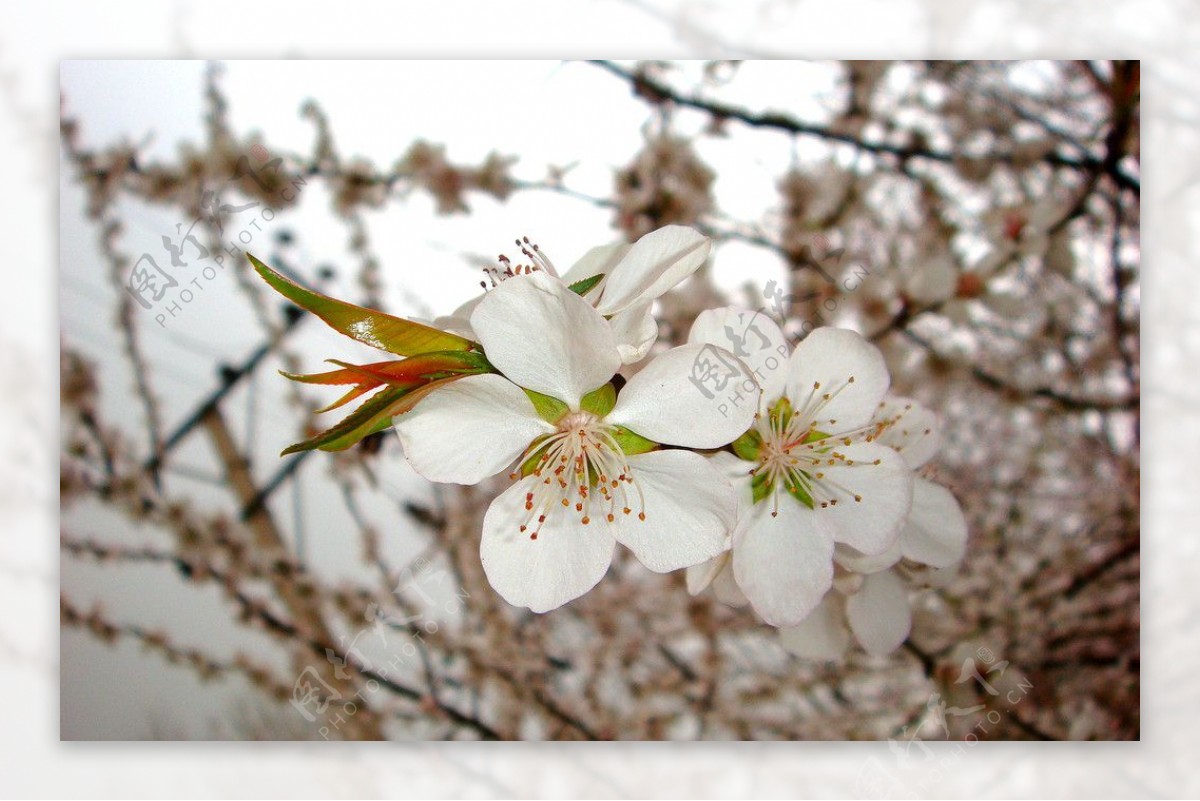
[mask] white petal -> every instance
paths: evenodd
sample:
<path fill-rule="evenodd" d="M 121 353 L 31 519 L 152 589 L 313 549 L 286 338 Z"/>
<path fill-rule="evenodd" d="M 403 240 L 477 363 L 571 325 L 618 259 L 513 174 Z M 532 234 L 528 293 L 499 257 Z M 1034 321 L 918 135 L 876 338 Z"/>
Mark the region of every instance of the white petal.
<path fill-rule="evenodd" d="M 538 479 L 529 477 L 519 481 L 495 499 L 484 516 L 480 554 L 483 567 L 491 586 L 510 604 L 527 608 L 539 613 L 549 611 L 585 594 L 601 580 L 610 566 L 615 545 L 609 526 L 603 521 L 583 526 L 577 516 L 550 510 L 535 540 L 528 531 L 520 532 L 520 526 L 526 524 L 530 515 L 524 508 L 526 494 Z"/>
<path fill-rule="evenodd" d="M 515 384 L 560 399 L 575 409 L 583 395 L 609 381 L 620 365 L 620 357 L 610 325 L 589 303 L 567 288 L 560 280 L 542 272 L 507 280 L 488 293 L 471 316 L 471 324 L 491 363 Z"/>
<path fill-rule="evenodd" d="M 609 322 L 612 327 L 623 364 L 631 364 L 641 361 L 649 352 L 658 338 L 658 325 L 651 312 L 652 301 L 644 301 L 612 316 Z"/>
<path fill-rule="evenodd" d="M 711 463 L 736 486 L 744 482 L 747 486 L 743 487 L 749 491 L 751 478 L 750 472 L 758 463 L 746 461 L 727 451 L 717 451 L 708 457 Z"/>
<path fill-rule="evenodd" d="M 740 517 L 744 510 L 749 509 L 753 501 L 752 477 L 749 472 L 758 464 L 743 460 L 728 451 L 719 451 L 708 456 L 709 461 L 717 470 L 723 476 L 731 483 L 734 488 L 738 503 L 735 517 Z"/>
<path fill-rule="evenodd" d="M 850 643 L 850 633 L 847 627 L 842 599 L 839 593 L 830 592 L 813 612 L 798 625 L 781 628 L 779 632 L 781 646 L 789 652 L 802 658 L 821 661 L 831 661 L 843 657 Z"/>
<path fill-rule="evenodd" d="M 660 443 L 695 448 L 716 448 L 731 442 L 751 427 L 757 405 L 759 392 L 744 364 L 728 353 L 710 345 L 690 344 L 672 349 L 658 356 L 631 378 L 619 394 L 616 405 L 607 417 L 607 422 L 624 426 L 644 437 Z M 725 370 L 722 386 L 702 380 L 708 367 L 715 365 Z"/>
<path fill-rule="evenodd" d="M 936 453 L 940 443 L 937 419 L 933 413 L 915 400 L 897 396 L 888 396 L 882 403 L 875 415 L 875 421 L 892 421 L 877 439 L 880 444 L 887 446 L 900 453 L 914 470 L 926 464 Z"/>
<path fill-rule="evenodd" d="M 882 355 L 876 347 L 854 331 L 832 328 L 818 328 L 806 337 L 792 353 L 788 370 L 787 394 L 797 412 L 820 407 L 814 417 L 819 429 L 832 432 L 847 431 L 864 425 L 871 420 L 890 383 L 890 377 Z M 832 396 L 827 402 L 822 398 L 826 393 Z"/>
<path fill-rule="evenodd" d="M 475 340 L 475 333 L 471 327 L 469 318 L 463 318 L 451 316 L 443 316 L 435 318 L 430 324 L 433 327 L 445 332 L 451 333 L 471 340 Z"/>
<path fill-rule="evenodd" d="M 900 536 L 903 557 L 937 568 L 949 567 L 959 562 L 965 554 L 967 534 L 967 524 L 959 503 L 948 489 L 925 479 L 918 478 L 914 481 L 912 506 L 907 523 Z"/>
<path fill-rule="evenodd" d="M 747 606 L 749 602 L 745 595 L 738 586 L 734 577 L 731 556 L 729 564 L 712 580 L 711 588 L 718 601 L 726 605 L 739 608 Z"/>
<path fill-rule="evenodd" d="M 470 317 L 474 310 L 483 299 L 486 293 L 473 297 L 464 303 L 449 315 L 439 317 L 434 320 L 432 325 L 440 330 L 459 335 L 474 340 L 476 335 L 470 325 Z"/>
<path fill-rule="evenodd" d="M 690 595 L 695 596 L 707 589 L 716 577 L 727 568 L 730 560 L 730 554 L 727 550 L 707 561 L 687 567 L 685 576 L 687 589 Z"/>
<path fill-rule="evenodd" d="M 604 293 L 597 307 L 604 315 L 613 314 L 639 302 L 658 298 L 695 272 L 707 259 L 711 244 L 709 239 L 692 229 L 684 226 L 670 225 L 649 233 L 638 240 L 623 259 L 614 267 L 605 282 Z"/>
<path fill-rule="evenodd" d="M 848 446 L 834 446 L 832 453 L 845 457 L 845 462 L 821 467 L 824 477 L 816 481 L 812 499 L 819 504 L 836 498 L 837 503 L 817 509 L 818 513 L 828 518 L 836 530 L 835 539 L 867 555 L 881 554 L 893 545 L 908 514 L 912 499 L 913 475 L 903 458 L 889 448 L 872 443 L 855 443 Z"/>
<path fill-rule="evenodd" d="M 886 551 L 876 555 L 867 555 L 840 543 L 835 546 L 835 561 L 845 569 L 857 573 L 866 574 L 879 572 L 895 565 L 903 556 L 900 538 L 895 541 Z"/>
<path fill-rule="evenodd" d="M 831 586 L 833 574 L 833 532 L 828 520 L 787 495 L 778 498 L 778 516 L 772 516 L 773 501 L 769 498 L 755 505 L 742 518 L 734 534 L 733 545 L 734 578 L 758 614 L 771 626 L 796 626 L 813 611 Z"/>
<path fill-rule="evenodd" d="M 590 249 L 562 276 L 563 283 L 569 285 L 599 274 L 607 275 L 611 273 L 616 264 L 629 252 L 631 245 L 623 242 L 617 242 L 612 244 L 597 246 Z M 586 297 L 590 300 L 601 298 L 604 281 L 590 290 Z"/>
<path fill-rule="evenodd" d="M 783 332 L 773 320 L 760 311 L 728 307 L 703 311 L 697 317 L 689 334 L 688 342 L 714 345 L 726 349 L 742 360 L 751 371 L 763 390 L 763 399 L 769 402 L 781 396 L 785 391 L 790 346 Z"/>
<path fill-rule="evenodd" d="M 736 607 L 744 607 L 749 603 L 733 578 L 731 551 L 727 551 L 714 558 L 698 565 L 686 569 L 686 581 L 688 590 L 691 595 L 697 595 L 710 587 L 717 600 L 726 605 Z"/>
<path fill-rule="evenodd" d="M 908 636 L 911 628 L 911 612 L 907 592 L 902 580 L 892 570 L 866 576 L 861 589 L 846 599 L 846 616 L 855 637 L 867 652 L 874 655 L 887 655 L 900 646 Z"/>
<path fill-rule="evenodd" d="M 491 373 L 462 378 L 432 392 L 407 413 L 394 418 L 394 426 L 400 438 L 406 458 L 419 474 L 432 481 L 445 483 L 474 484 L 500 471 L 512 463 L 535 438 L 554 430 L 552 426 L 538 417 L 532 403 L 522 390 L 503 377 Z"/>
<path fill-rule="evenodd" d="M 629 503 L 634 511 L 629 515 L 617 514 L 614 535 L 650 570 L 662 573 L 698 564 L 728 549 L 737 506 L 736 493 L 729 483 L 704 457 L 692 452 L 679 450 L 663 450 L 629 457 L 629 465 L 645 507 Z M 645 520 L 638 518 L 639 507 L 645 513 Z"/>

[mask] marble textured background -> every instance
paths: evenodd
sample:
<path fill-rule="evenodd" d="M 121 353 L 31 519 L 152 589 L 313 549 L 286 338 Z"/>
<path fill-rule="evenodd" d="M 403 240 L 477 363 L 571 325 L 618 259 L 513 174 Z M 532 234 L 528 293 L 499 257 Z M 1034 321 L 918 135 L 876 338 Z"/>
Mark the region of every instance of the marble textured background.
<path fill-rule="evenodd" d="M 0 677 L 10 689 L 0 741 L 5 754 L 3 793 L 80 793 L 134 797 L 165 792 L 220 795 L 691 796 L 861 795 L 873 760 L 887 759 L 887 745 L 742 744 L 554 746 L 548 745 L 195 746 L 164 748 L 57 743 L 58 691 L 54 461 L 55 245 L 56 74 L 61 57 L 461 56 L 936 57 L 1115 56 L 1144 59 L 1145 290 L 1146 483 L 1143 576 L 1144 730 L 1141 744 L 988 744 L 931 764 L 929 773 L 901 776 L 893 792 L 947 796 L 1189 796 L 1200 792 L 1200 779 L 1190 770 L 1200 689 L 1193 669 L 1200 595 L 1190 571 L 1197 555 L 1196 474 L 1189 463 L 1200 442 L 1200 380 L 1188 370 L 1200 357 L 1197 273 L 1188 262 L 1196 253 L 1197 103 L 1195 89 L 1197 22 L 1188 19 L 1189 3 L 1168 0 L 1115 4 L 1000 2 L 970 5 L 941 2 L 770 2 L 723 4 L 698 2 L 522 2 L 470 8 L 446 2 L 429 16 L 374 2 L 341 14 L 314 3 L 282 6 L 204 3 L 84 8 L 55 3 L 4 9 L 0 37 L 0 152 L 8 182 L 1 221 L 8 242 L 6 314 L 0 322 L 6 391 L 2 402 L 5 443 L 0 503 L 7 524 L 0 538 L 0 603 L 13 612 L 0 616 Z"/>

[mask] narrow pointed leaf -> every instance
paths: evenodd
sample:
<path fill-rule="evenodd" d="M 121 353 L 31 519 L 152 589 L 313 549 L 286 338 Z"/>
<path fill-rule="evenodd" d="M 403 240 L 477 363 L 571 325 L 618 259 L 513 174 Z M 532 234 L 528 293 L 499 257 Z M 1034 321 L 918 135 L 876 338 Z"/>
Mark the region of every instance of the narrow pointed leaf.
<path fill-rule="evenodd" d="M 360 427 L 349 434 L 342 436 L 323 445 L 318 449 L 329 452 L 346 450 L 372 434 L 388 429 L 392 424 L 392 416 L 384 415 L 376 418 L 373 423 L 368 426 Z"/>
<path fill-rule="evenodd" d="M 340 450 L 350 446 L 372 431 L 384 419 L 390 420 L 392 416 L 389 410 L 411 390 L 403 387 L 387 387 L 369 399 L 347 417 L 331 428 L 309 439 L 291 446 L 284 450 L 281 455 L 319 448 L 325 450 Z"/>
<path fill-rule="evenodd" d="M 495 371 L 484 356 L 479 352 L 452 351 L 422 354 L 403 360 L 357 365 L 330 359 L 333 364 L 360 375 L 360 380 L 373 380 L 379 383 L 399 384 L 419 380 L 426 380 L 458 375 L 476 374 Z"/>
<path fill-rule="evenodd" d="M 473 341 L 425 325 L 331 298 L 304 287 L 279 274 L 251 254 L 246 254 L 256 270 L 269 285 L 293 303 L 319 317 L 340 333 L 377 348 L 402 356 L 410 356 L 438 351 L 465 351 L 477 346 Z"/>
<path fill-rule="evenodd" d="M 343 385 L 360 383 L 363 379 L 361 372 L 350 368 L 343 369 L 313 374 L 296 374 L 281 370 L 278 372 L 287 379 L 303 383 L 321 385 Z"/>
<path fill-rule="evenodd" d="M 332 403 L 315 410 L 315 414 L 320 414 L 337 409 L 352 401 L 375 388 L 375 386 L 364 385 L 360 385 L 353 388 Z"/>
<path fill-rule="evenodd" d="M 412 387 L 390 387 L 375 396 L 339 425 L 321 435 L 322 442 L 315 447 L 325 451 L 338 451 L 351 447 L 369 435 L 388 428 L 392 423 L 392 419 L 410 411 L 419 401 L 432 392 L 446 384 L 464 377 L 466 375 L 456 375 Z M 380 411 L 376 406 L 359 418 L 351 422 L 367 405 L 386 392 L 398 391 L 398 395 L 388 398 L 389 402 Z"/>

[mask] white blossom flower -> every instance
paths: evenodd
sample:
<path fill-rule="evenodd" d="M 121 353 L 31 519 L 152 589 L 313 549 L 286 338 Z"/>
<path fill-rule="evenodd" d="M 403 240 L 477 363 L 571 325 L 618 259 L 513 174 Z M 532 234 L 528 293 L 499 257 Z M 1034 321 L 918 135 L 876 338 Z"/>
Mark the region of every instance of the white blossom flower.
<path fill-rule="evenodd" d="M 728 444 L 751 424 L 756 397 L 742 409 L 721 411 L 688 380 L 702 345 L 686 345 L 666 352 L 648 363 L 615 395 L 610 380 L 622 364 L 616 332 L 599 310 L 548 273 L 536 272 L 502 283 L 481 300 L 469 322 L 492 365 L 503 374 L 472 375 L 438 389 L 395 422 L 406 456 L 417 472 L 434 481 L 473 485 L 517 461 L 514 484 L 493 501 L 484 519 L 480 558 L 491 585 L 510 603 L 544 613 L 588 592 L 606 573 L 619 541 L 649 569 L 663 573 L 703 562 L 727 548 L 738 500 L 731 485 L 705 457 L 687 450 L 661 449 L 659 445 L 709 449 Z"/>
<path fill-rule="evenodd" d="M 608 320 L 614 331 L 622 363 L 631 364 L 643 360 L 657 339 L 659 329 L 651 312 L 654 301 L 693 274 L 707 259 L 711 246 L 710 239 L 685 226 L 669 225 L 648 233 L 632 244 L 616 243 L 594 247 L 585 253 L 560 279 L 567 286 L 599 276 L 603 276 L 594 287 L 588 288 L 583 297 Z M 558 271 L 548 257 L 536 245 L 518 242 L 531 264 L 517 267 L 503 260 L 503 270 L 490 271 L 494 283 L 536 272 L 560 278 Z M 434 325 L 442 330 L 473 338 L 474 334 L 469 322 L 471 314 L 484 297 L 479 296 L 468 301 L 450 315 L 436 319 Z"/>
<path fill-rule="evenodd" d="M 798 625 L 780 629 L 781 642 L 788 651 L 808 659 L 829 660 L 842 656 L 848 647 L 851 633 L 868 654 L 885 655 L 893 651 L 907 638 L 911 625 L 908 584 L 918 578 L 917 565 L 943 570 L 957 566 L 966 551 L 967 527 L 960 505 L 949 490 L 925 478 L 915 478 L 912 506 L 895 546 L 881 554 L 868 556 L 840 546 L 836 554 L 837 572 L 832 588 L 812 614 Z M 876 423 L 884 426 L 877 440 L 897 450 L 914 470 L 924 466 L 937 451 L 938 439 L 935 416 L 911 399 L 889 398 L 875 415 Z"/>
<path fill-rule="evenodd" d="M 773 626 L 797 625 L 813 611 L 832 584 L 835 543 L 850 546 L 861 554 L 876 555 L 892 549 L 912 501 L 912 471 L 899 453 L 877 441 L 880 427 L 871 420 L 891 381 L 880 351 L 853 331 L 823 328 L 813 331 L 776 370 L 766 371 L 751 357 L 747 357 L 764 389 L 761 412 L 752 429 L 732 444 L 736 459 L 721 453 L 713 460 L 726 475 L 733 473 L 741 504 L 729 559 L 735 582 L 762 619 Z M 746 317 L 745 310 L 726 308 L 702 314 L 688 341 L 722 345 L 722 333 Z M 754 324 L 767 348 L 776 347 L 784 335 L 770 319 L 759 315 Z M 693 591 L 704 588 L 702 572 L 714 576 L 711 565 L 693 570 Z"/>
<path fill-rule="evenodd" d="M 844 570 L 839 566 L 833 586 L 815 610 L 798 625 L 779 629 L 780 643 L 789 652 L 807 659 L 826 661 L 841 658 L 849 648 L 851 633 L 867 653 L 874 655 L 888 655 L 907 639 L 911 626 L 911 611 L 905 582 L 894 570 L 888 569 L 868 575 Z"/>

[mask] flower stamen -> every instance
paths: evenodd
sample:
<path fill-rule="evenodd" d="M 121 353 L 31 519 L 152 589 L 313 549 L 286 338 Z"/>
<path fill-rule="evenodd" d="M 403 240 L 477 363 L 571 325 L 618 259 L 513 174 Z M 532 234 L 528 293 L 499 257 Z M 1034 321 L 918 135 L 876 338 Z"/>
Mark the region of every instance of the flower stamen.
<path fill-rule="evenodd" d="M 526 521 L 519 527 L 522 534 L 532 527 L 535 515 L 537 527 L 530 536 L 535 540 L 548 511 L 560 505 L 568 510 L 573 506 L 583 525 L 589 525 L 597 514 L 609 522 L 615 521 L 618 509 L 627 516 L 637 507 L 640 520 L 645 520 L 644 494 L 634 478 L 626 457 L 615 438 L 613 427 L 588 411 L 569 412 L 560 420 L 554 433 L 532 445 L 522 458 L 524 464 L 539 450 L 541 455 L 532 471 L 533 476 L 540 478 L 525 498 Z M 561 475 L 570 469 L 571 481 Z"/>

